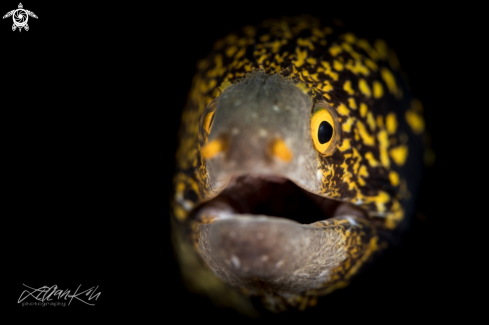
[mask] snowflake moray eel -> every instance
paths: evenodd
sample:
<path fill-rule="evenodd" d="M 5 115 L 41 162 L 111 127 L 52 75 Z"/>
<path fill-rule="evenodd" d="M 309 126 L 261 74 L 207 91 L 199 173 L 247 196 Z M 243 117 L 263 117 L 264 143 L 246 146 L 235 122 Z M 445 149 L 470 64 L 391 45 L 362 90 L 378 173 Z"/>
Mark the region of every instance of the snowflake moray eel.
<path fill-rule="evenodd" d="M 198 72 L 194 78 L 180 126 L 172 204 L 173 241 L 184 277 L 191 287 L 208 295 L 217 303 L 249 311 L 248 297 L 259 297 L 267 309 L 279 311 L 316 305 L 317 297 L 343 287 L 387 246 L 395 242 L 413 214 L 422 171 L 424 123 L 422 103 L 413 97 L 401 70 L 396 54 L 381 40 L 368 41 L 338 26 L 324 27 L 313 17 L 303 16 L 294 18 L 268 19 L 258 26 L 248 26 L 216 42 L 212 52 L 198 63 Z"/>

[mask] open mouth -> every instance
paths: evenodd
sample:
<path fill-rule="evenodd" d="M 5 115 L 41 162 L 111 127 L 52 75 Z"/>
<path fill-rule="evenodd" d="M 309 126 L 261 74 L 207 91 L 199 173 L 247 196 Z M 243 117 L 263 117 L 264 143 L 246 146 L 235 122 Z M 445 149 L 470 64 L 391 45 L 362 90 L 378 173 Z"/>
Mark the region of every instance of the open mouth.
<path fill-rule="evenodd" d="M 203 204 L 193 212 L 192 220 L 197 221 L 198 226 L 194 228 L 201 256 L 218 277 L 231 284 L 245 288 L 251 293 L 273 292 L 286 297 L 313 289 L 321 288 L 324 284 L 341 278 L 338 267 L 347 261 L 353 262 L 346 252 L 353 247 L 356 255 L 360 256 L 365 247 L 365 232 L 358 232 L 367 222 L 364 211 L 349 203 L 344 203 L 313 194 L 301 188 L 291 181 L 282 177 L 245 175 L 232 178 L 226 188 L 215 198 Z M 352 265 L 340 269 L 342 273 L 347 272 Z"/>
<path fill-rule="evenodd" d="M 248 175 L 234 176 L 224 190 L 216 197 L 205 203 L 194 212 L 194 218 L 202 220 L 213 221 L 246 215 L 264 216 L 285 218 L 303 225 L 311 224 L 323 220 L 339 216 L 353 216 L 364 218 L 365 214 L 360 208 L 348 203 L 343 203 L 308 192 L 286 178 L 276 176 Z"/>

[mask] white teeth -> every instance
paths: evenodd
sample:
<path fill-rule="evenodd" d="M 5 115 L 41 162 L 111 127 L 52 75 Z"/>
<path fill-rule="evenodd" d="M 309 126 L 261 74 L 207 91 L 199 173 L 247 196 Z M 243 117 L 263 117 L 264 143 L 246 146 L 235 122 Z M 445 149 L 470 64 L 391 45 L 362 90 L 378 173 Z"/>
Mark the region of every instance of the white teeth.
<path fill-rule="evenodd" d="M 240 260 L 234 255 L 231 257 L 231 261 L 232 263 L 235 268 L 239 268 L 240 264 Z"/>
<path fill-rule="evenodd" d="M 349 216 L 346 217 L 348 221 L 349 221 L 351 225 L 356 226 L 357 224 L 353 218 Z"/>
<path fill-rule="evenodd" d="M 322 175 L 323 177 L 322 173 L 321 169 L 320 171 L 319 169 L 317 172 L 317 181 L 321 181 L 322 179 Z"/>

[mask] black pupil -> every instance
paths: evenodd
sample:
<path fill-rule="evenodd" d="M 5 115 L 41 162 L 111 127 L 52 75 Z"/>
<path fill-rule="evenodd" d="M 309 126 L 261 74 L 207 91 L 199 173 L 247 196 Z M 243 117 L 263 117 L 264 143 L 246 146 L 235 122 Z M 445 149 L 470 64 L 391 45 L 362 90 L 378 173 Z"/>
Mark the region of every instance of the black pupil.
<path fill-rule="evenodd" d="M 318 138 L 320 143 L 323 144 L 329 142 L 333 135 L 333 129 L 331 125 L 331 124 L 326 121 L 323 121 L 320 125 L 318 131 Z"/>

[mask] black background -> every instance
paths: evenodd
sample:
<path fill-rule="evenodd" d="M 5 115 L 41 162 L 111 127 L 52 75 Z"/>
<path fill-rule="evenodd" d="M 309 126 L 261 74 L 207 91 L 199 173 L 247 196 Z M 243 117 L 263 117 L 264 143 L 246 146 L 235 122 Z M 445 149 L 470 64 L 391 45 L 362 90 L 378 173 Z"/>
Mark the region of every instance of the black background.
<path fill-rule="evenodd" d="M 0 21 L 2 79 L 1 123 L 4 197 L 2 239 L 11 290 L 5 297 L 18 316 L 46 314 L 124 319 L 129 314 L 138 317 L 152 315 L 162 319 L 235 320 L 236 312 L 214 308 L 207 299 L 188 293 L 180 282 L 169 239 L 168 209 L 178 126 L 197 61 L 209 52 L 214 41 L 248 24 L 255 24 L 266 18 L 307 13 L 324 20 L 340 18 L 355 34 L 385 39 L 396 52 L 409 78 L 415 96 L 423 102 L 427 127 L 436 156 L 435 164 L 426 170 L 417 214 L 402 244 L 348 287 L 320 300 L 319 306 L 300 314 L 278 315 L 279 319 L 339 321 L 352 320 L 405 320 L 435 319 L 453 315 L 471 315 L 474 307 L 461 306 L 470 293 L 465 289 L 479 286 L 477 278 L 467 281 L 465 249 L 461 244 L 461 208 L 450 171 L 455 163 L 453 149 L 461 150 L 454 136 L 454 124 L 461 112 L 460 104 L 466 98 L 460 81 L 466 80 L 464 65 L 469 33 L 478 28 L 465 12 L 401 3 L 388 6 L 346 4 L 342 6 L 326 2 L 276 6 L 260 4 L 175 3 L 155 7 L 145 4 L 98 7 L 58 6 L 24 2 L 24 8 L 36 13 L 40 19 L 29 18 L 29 32 L 11 32 L 11 18 Z M 98 285 L 101 296 L 93 308 L 74 301 L 69 307 L 20 307 L 17 300 L 23 289 L 22 282 L 33 287 L 57 285 L 62 289 L 74 290 L 81 283 L 85 289 Z M 1 5 L 2 15 L 18 6 L 13 3 Z"/>

